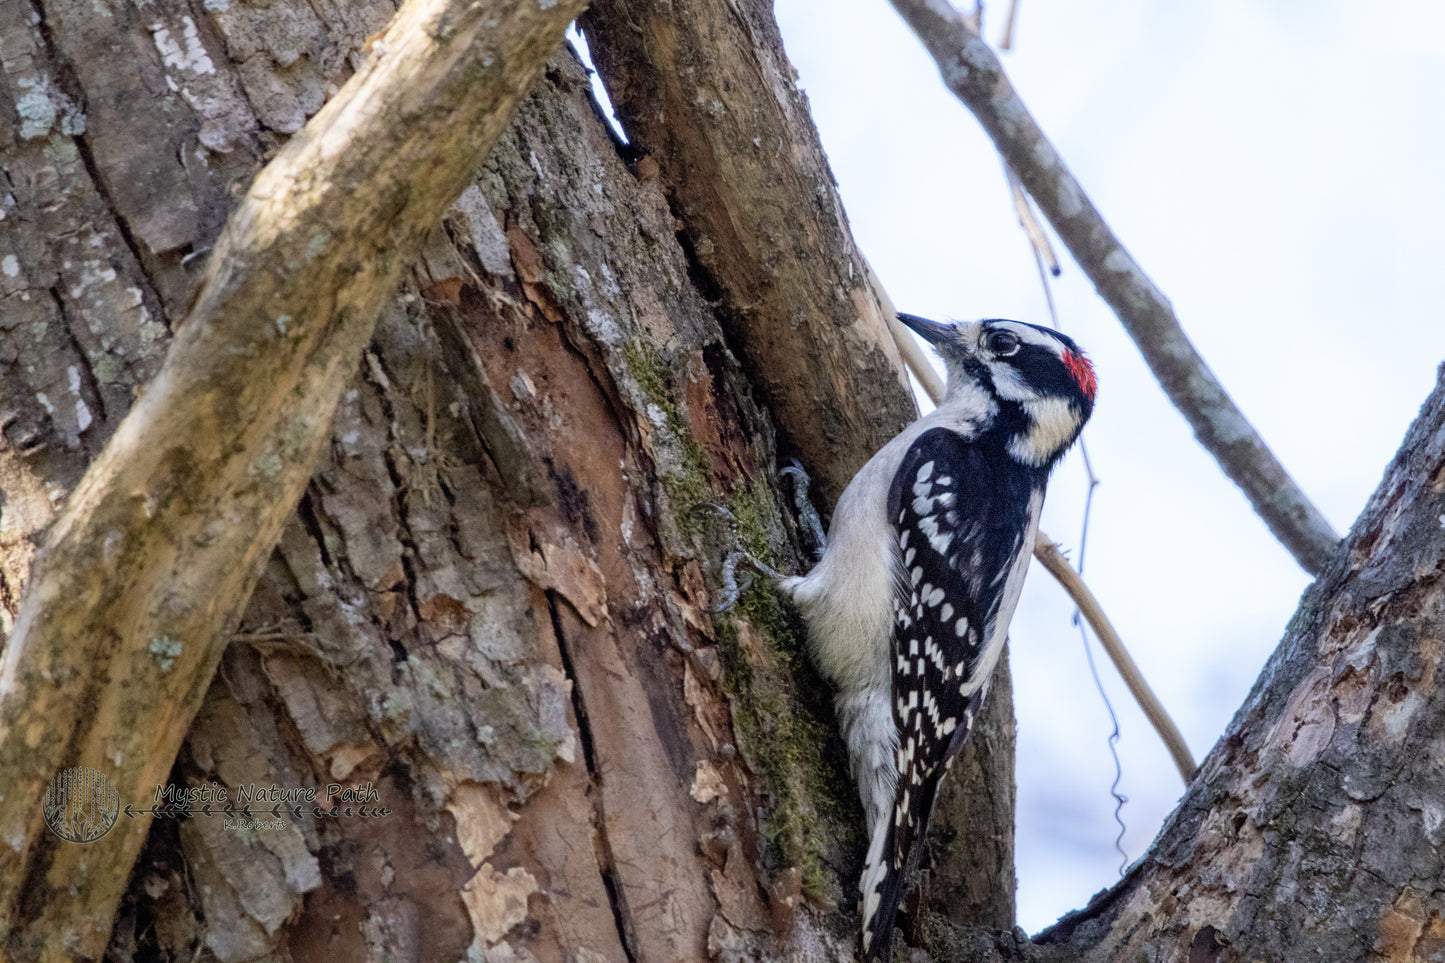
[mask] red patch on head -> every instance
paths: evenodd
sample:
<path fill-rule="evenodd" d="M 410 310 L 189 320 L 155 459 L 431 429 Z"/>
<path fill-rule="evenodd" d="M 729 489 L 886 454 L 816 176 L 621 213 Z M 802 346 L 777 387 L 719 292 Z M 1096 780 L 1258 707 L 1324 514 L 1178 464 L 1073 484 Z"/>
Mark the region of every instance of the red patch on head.
<path fill-rule="evenodd" d="M 1080 352 L 1072 351 L 1065 351 L 1062 357 L 1065 367 L 1074 378 L 1083 394 L 1092 402 L 1096 396 L 1097 388 L 1097 379 L 1092 365 L 1088 358 Z"/>

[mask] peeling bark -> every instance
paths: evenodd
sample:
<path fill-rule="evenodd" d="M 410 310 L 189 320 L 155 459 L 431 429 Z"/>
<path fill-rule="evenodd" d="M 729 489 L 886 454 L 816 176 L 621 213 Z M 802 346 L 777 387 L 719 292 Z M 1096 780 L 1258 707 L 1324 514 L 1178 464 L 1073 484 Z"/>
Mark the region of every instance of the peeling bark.
<path fill-rule="evenodd" d="M 56 771 L 76 764 L 109 768 L 110 791 L 142 799 L 169 769 L 258 576 L 329 435 L 333 412 L 386 298 L 425 235 L 471 176 L 469 157 L 488 152 L 581 4 L 408 0 L 354 77 L 262 171 L 227 221 L 203 283 L 158 371 L 55 519 L 19 607 L 0 667 L 0 798 L 37 799 Z M 150 815 L 82 846 L 58 845 L 39 811 L 14 805 L 0 814 L 0 936 L 18 956 L 57 959 L 101 953 L 127 875 L 144 841 Z M 183 50 L 158 22 L 148 27 L 165 64 L 207 75 L 214 69 L 188 18 Z M 179 243 L 173 232 L 146 221 L 141 240 L 163 253 Z M 50 21 L 37 17 L 37 33 L 66 35 L 68 8 L 62 3 Z M 140 157 L 129 130 L 108 145 L 126 160 Z M 181 210 L 180 228 L 192 229 L 170 182 L 153 185 Z M 119 74 L 146 61 L 137 57 L 117 65 Z M 141 173 L 127 167 L 118 175 L 129 183 Z M 77 427 L 87 420 L 82 400 L 76 407 Z M 71 368 L 71 389 L 78 392 L 83 379 Z M 23 95 L 15 103 L 22 112 L 34 104 Z"/>
<path fill-rule="evenodd" d="M 713 624 L 707 587 L 726 544 L 745 538 L 753 550 L 791 565 L 790 524 L 772 501 L 773 434 L 700 294 L 660 191 L 629 174 L 594 112 L 579 65 L 563 56 L 483 172 L 431 237 L 403 290 L 386 306 L 354 385 L 343 397 L 323 461 L 270 560 L 170 779 L 180 784 L 308 786 L 373 780 L 393 814 L 370 823 L 301 821 L 283 832 L 241 837 L 203 819 L 157 825 L 115 923 L 112 954 L 243 959 L 369 958 L 666 959 L 846 955 L 852 939 L 845 911 L 833 917 L 817 908 L 845 905 L 862 842 L 827 715 L 788 619 L 761 587 L 745 596 L 747 615 Z M 735 533 L 701 502 L 727 502 L 743 524 Z M 33 472 L 38 452 L 6 450 Z M 33 540 L 48 519 L 38 517 L 22 534 Z M 768 757 L 782 743 L 784 772 Z"/>
<path fill-rule="evenodd" d="M 850 278 L 851 242 L 766 11 L 748 4 L 723 10 L 598 8 L 591 22 L 603 66 L 638 42 L 736 115 L 794 142 L 753 174 L 740 127 L 708 131 L 680 85 L 664 98 L 677 138 L 637 112 L 628 129 L 659 165 L 625 164 L 590 100 L 582 67 L 560 53 L 465 192 L 427 236 L 355 368 L 304 496 L 286 522 L 167 779 L 181 786 L 374 786 L 389 816 L 289 820 L 281 830 L 238 832 L 208 818 L 154 822 L 115 913 L 76 955 L 130 959 L 838 960 L 853 957 L 862 829 L 825 687 L 808 666 L 796 620 L 759 584 L 725 617 L 708 612 L 722 557 L 737 544 L 783 568 L 802 565 L 774 471 L 780 448 L 801 453 L 829 492 L 910 413 L 885 344 Z M 1012 779 L 977 775 L 1011 771 L 1011 708 L 997 699 L 940 813 L 934 855 L 908 935 L 938 960 L 1296 959 L 1301 945 L 1328 959 L 1427 959 L 1439 952 L 1434 771 L 1435 733 L 1445 389 L 1437 392 L 1351 539 L 1351 553 L 1310 592 L 1285 644 L 1153 852 L 1116 890 L 1033 944 L 1012 932 Z M 0 5 L 0 499 L 0 610 L 12 617 L 46 526 L 156 370 L 190 304 L 220 225 L 254 172 L 363 61 L 365 41 L 393 12 L 387 5 L 156 3 L 145 14 Z M 104 64 L 77 66 L 99 21 L 133 52 L 106 93 Z M 717 174 L 711 199 L 673 163 L 692 150 Z M 771 366 L 808 353 L 810 381 L 793 397 Z M 757 215 L 736 204 L 774 176 L 783 197 Z M 644 106 L 655 92 L 634 58 L 628 87 Z M 631 16 L 643 39 L 623 42 L 610 18 Z M 32 817 L 39 805 L 6 798 L 3 813 Z M 725 218 L 762 217 L 735 237 Z M 752 45 L 750 66 L 724 69 Z M 749 258 L 771 267 L 749 282 Z"/>

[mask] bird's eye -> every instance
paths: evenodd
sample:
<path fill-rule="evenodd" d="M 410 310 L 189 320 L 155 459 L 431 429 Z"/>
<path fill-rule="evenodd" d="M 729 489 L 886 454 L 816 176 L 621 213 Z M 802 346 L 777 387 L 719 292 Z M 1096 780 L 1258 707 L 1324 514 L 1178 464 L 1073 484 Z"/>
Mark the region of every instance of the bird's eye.
<path fill-rule="evenodd" d="M 1007 357 L 1017 353 L 1021 345 L 1021 341 L 1017 335 L 1007 331 L 994 331 L 987 336 L 986 343 L 989 351 L 996 357 Z"/>

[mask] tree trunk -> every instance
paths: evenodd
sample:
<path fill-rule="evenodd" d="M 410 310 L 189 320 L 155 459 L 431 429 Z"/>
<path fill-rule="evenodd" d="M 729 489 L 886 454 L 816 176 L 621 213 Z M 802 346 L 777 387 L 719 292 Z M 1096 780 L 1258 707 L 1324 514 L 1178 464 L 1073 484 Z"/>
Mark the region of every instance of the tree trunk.
<path fill-rule="evenodd" d="M 517 107 L 556 50 L 584 0 L 537 6 L 528 0 L 407 0 L 363 66 L 258 175 L 227 223 L 163 364 L 59 513 L 33 568 L 0 668 L 0 797 L 46 800 L 40 811 L 16 807 L 0 815 L 0 925 L 23 956 L 98 955 L 154 812 L 142 810 L 132 832 L 108 834 L 122 799 L 144 798 L 167 777 L 267 562 L 330 437 L 333 415 L 369 343 L 382 308 L 455 198 L 473 179 L 472 157 L 487 154 L 510 126 Z M 57 846 L 56 818 L 90 845 Z"/>
<path fill-rule="evenodd" d="M 864 830 L 826 689 L 808 664 L 798 621 L 759 580 L 725 617 L 710 614 L 724 556 L 737 545 L 792 571 L 806 566 L 775 470 L 780 450 L 800 455 L 819 481 L 825 510 L 852 472 L 913 410 L 767 7 L 745 1 L 727 6 L 599 3 L 586 24 L 635 150 L 624 163 L 571 53 L 561 52 L 385 309 L 314 478 L 285 528 L 170 776 L 176 786 L 227 788 L 373 787 L 386 816 L 284 819 L 280 829 L 238 829 L 215 817 L 155 819 L 108 938 L 113 959 L 717 960 L 852 958 Z M 935 860 L 910 935 L 941 959 L 1289 959 L 1302 927 L 1319 937 L 1324 958 L 1427 958 L 1438 928 L 1434 767 L 1401 762 L 1438 756 L 1429 722 L 1440 632 L 1441 391 L 1350 542 L 1351 552 L 1307 596 L 1287 641 L 1153 852 L 1114 892 L 1033 945 L 1012 936 L 1012 720 L 1005 671 L 938 816 Z M 395 10 L 388 4 L 149 3 L 143 10 L 37 0 L 0 5 L 0 423 L 0 611 L 10 624 L 47 525 L 158 367 L 236 195 L 344 80 Z"/>
<path fill-rule="evenodd" d="M 1203 963 L 1243 960 L 1439 960 L 1445 957 L 1445 892 L 1440 885 L 1445 827 L 1445 507 L 1445 373 L 1439 381 L 1339 554 L 1306 594 L 1278 649 L 1152 847 L 1121 883 L 1042 935 L 1040 941 L 1066 949 L 1065 960 L 1141 959 Z"/>
<path fill-rule="evenodd" d="M 853 888 L 865 840 L 826 693 L 801 651 L 799 625 L 760 584 L 724 619 L 708 614 L 722 556 L 735 544 L 797 570 L 791 520 L 778 507 L 774 434 L 717 320 L 657 178 L 623 165 L 573 58 L 560 54 L 475 184 L 464 193 L 383 315 L 314 480 L 284 532 L 170 777 L 179 787 L 282 788 L 375 784 L 386 817 L 288 820 L 282 829 L 237 831 L 218 818 L 157 819 L 114 924 L 112 956 L 240 959 L 343 955 L 404 958 L 673 959 L 848 955 L 854 942 Z M 45 527 L 157 367 L 237 191 L 356 65 L 364 38 L 385 24 L 391 8 L 212 7 L 198 22 L 187 7 L 157 8 L 147 16 L 36 5 L 34 23 L 7 6 L 4 235 L 5 399 L 3 588 L 12 617 Z M 848 336 L 855 355 L 813 395 L 826 409 L 857 384 L 892 395 L 891 406 L 847 404 L 869 425 L 863 438 L 830 438 L 836 457 L 816 472 L 831 491 L 911 409 L 881 325 Z M 100 58 L 91 46 L 96 35 L 124 38 L 135 56 Z M 846 304 L 872 298 L 852 262 L 836 267 L 855 276 Z M 852 251 L 835 213 L 829 243 Z M 817 335 L 837 359 L 840 332 Z"/>

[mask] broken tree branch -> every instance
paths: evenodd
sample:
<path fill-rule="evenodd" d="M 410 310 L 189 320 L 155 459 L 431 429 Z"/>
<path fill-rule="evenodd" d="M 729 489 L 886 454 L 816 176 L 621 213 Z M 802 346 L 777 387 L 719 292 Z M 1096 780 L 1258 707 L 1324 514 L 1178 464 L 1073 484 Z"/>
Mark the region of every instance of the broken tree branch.
<path fill-rule="evenodd" d="M 44 786 L 63 765 L 100 768 L 127 803 L 150 799 L 164 780 L 257 578 L 329 435 L 334 407 L 354 372 L 386 295 L 421 243 L 508 124 L 514 109 L 584 3 L 576 0 L 541 5 L 521 0 L 407 0 L 358 72 L 261 173 L 230 219 L 211 259 L 207 277 L 160 370 L 70 498 L 36 563 L 0 672 L 0 944 L 15 959 L 97 958 L 103 952 L 118 898 L 149 827 L 149 817 L 121 820 L 104 838 L 84 846 L 61 843 L 44 829 L 41 801 Z"/>
<path fill-rule="evenodd" d="M 890 0 L 937 62 L 945 84 L 972 112 L 1137 345 L 1166 394 L 1190 424 L 1198 440 L 1245 495 L 1271 531 L 1308 573 L 1318 574 L 1336 549 L 1340 537 L 1299 487 L 1225 391 L 1180 326 L 1171 305 L 1112 232 L 1014 90 L 995 54 L 947 0 Z"/>

